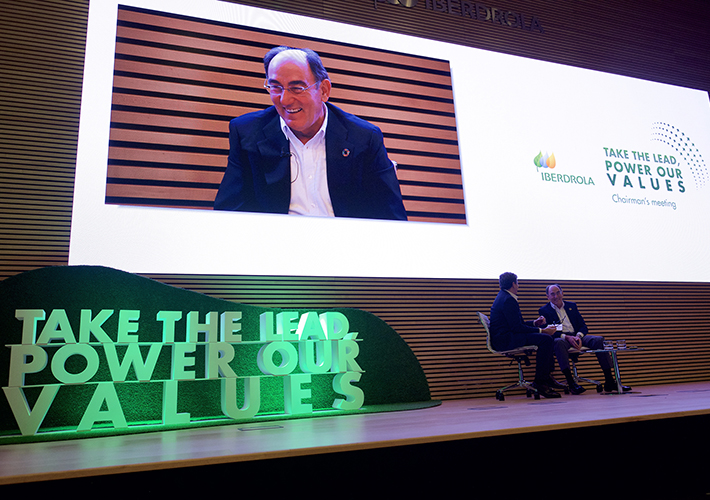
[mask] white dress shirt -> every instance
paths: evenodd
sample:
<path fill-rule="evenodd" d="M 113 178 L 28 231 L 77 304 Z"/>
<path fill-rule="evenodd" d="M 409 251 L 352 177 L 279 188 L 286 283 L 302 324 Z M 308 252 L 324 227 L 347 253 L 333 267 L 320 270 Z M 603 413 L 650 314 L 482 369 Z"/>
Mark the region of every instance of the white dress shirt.
<path fill-rule="evenodd" d="M 560 324 L 562 325 L 562 333 L 561 338 L 564 339 L 566 335 L 570 334 L 581 338 L 584 334 L 575 333 L 574 328 L 568 316 L 563 304 L 563 308 L 558 308 L 555 304 L 551 303 L 552 307 L 554 308 L 557 313 L 560 320 Z"/>
<path fill-rule="evenodd" d="M 289 208 L 289 214 L 315 216 L 328 216 L 333 217 L 334 213 L 328 188 L 325 143 L 325 134 L 328 118 L 328 112 L 326 107 L 325 117 L 321 127 L 314 137 L 304 144 L 297 138 L 286 124 L 282 118 L 280 121 L 282 130 L 289 142 L 290 151 L 291 189 L 291 196 Z"/>

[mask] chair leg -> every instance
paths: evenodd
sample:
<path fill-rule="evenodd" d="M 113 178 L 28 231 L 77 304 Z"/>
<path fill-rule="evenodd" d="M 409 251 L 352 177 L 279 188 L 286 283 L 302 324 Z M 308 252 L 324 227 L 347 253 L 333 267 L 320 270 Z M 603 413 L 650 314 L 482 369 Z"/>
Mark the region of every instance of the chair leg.
<path fill-rule="evenodd" d="M 576 364 L 573 360 L 571 363 L 572 367 L 573 376 L 577 385 L 581 382 L 583 382 L 594 385 L 598 387 L 601 386 L 599 382 L 588 378 L 580 377 L 579 376 L 577 370 Z"/>
<path fill-rule="evenodd" d="M 535 399 L 539 399 L 538 390 L 530 383 L 525 380 L 522 367 L 522 361 L 517 359 L 518 367 L 518 373 L 519 377 L 518 384 L 521 387 L 526 389 L 526 393 L 527 397 L 534 395 Z"/>
<path fill-rule="evenodd" d="M 516 359 L 515 360 L 518 366 L 518 382 L 504 387 L 496 391 L 496 399 L 500 401 L 504 401 L 504 392 L 512 389 L 519 388 L 526 389 L 526 397 L 534 397 L 534 399 L 539 400 L 540 396 L 538 390 L 529 382 L 525 381 L 522 365 L 522 359 Z"/>

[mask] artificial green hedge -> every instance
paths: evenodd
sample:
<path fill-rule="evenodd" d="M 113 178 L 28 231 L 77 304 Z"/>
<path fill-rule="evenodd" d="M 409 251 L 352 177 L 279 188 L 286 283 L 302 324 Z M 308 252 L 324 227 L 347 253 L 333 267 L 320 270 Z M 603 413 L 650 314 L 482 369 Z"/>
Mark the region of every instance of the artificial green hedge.
<path fill-rule="evenodd" d="M 147 278 L 109 268 L 92 266 L 46 268 L 23 273 L 0 282 L 0 337 L 7 348 L 0 350 L 0 382 L 5 394 L 0 395 L 0 443 L 107 435 L 200 426 L 418 408 L 440 404 L 431 400 L 426 378 L 415 356 L 397 333 L 382 320 L 365 311 L 354 309 L 278 309 L 244 305 L 169 286 Z M 266 344 L 260 340 L 260 315 L 271 312 L 275 316 L 285 311 L 299 317 L 308 313 L 336 312 L 345 315 L 349 324 L 348 332 L 357 332 L 357 364 L 360 378 L 350 384 L 364 398 L 359 409 L 333 409 L 334 400 L 350 398 L 335 391 L 332 383 L 337 373 L 312 374 L 309 381 L 298 386 L 307 394 L 302 399 L 312 411 L 289 413 L 285 407 L 285 377 L 303 373 L 299 365 L 288 375 L 276 376 L 263 373 L 257 362 L 259 350 Z M 259 411 L 255 416 L 241 420 L 224 416 L 221 401 L 223 379 L 205 379 L 205 338 L 203 333 L 188 360 L 187 371 L 195 374 L 195 380 L 178 380 L 176 412 L 189 414 L 189 422 L 166 422 L 163 418 L 164 384 L 174 379 L 173 344 L 163 342 L 164 322 L 156 319 L 159 311 L 180 311 L 181 319 L 175 322 L 175 343 L 185 343 L 187 316 L 190 311 L 204 324 L 210 312 L 240 311 L 241 342 L 231 343 L 235 357 L 227 364 L 238 377 L 258 377 L 260 382 Z M 121 311 L 132 317 L 127 335 L 136 340 L 144 361 L 153 344 L 162 344 L 152 373 L 148 381 L 138 381 L 133 366 L 128 370 L 124 381 L 116 381 L 111 373 L 104 344 L 114 344 L 118 361 L 123 360 L 128 343 L 117 343 Z M 115 393 L 127 426 L 119 427 L 112 418 L 94 420 L 87 432 L 76 432 L 100 382 L 110 383 L 111 394 Z M 36 432 L 21 436 L 15 414 L 21 407 L 16 401 L 14 413 L 7 396 L 8 392 L 24 395 L 26 411 L 34 410 L 43 387 L 59 384 L 56 395 Z M 99 361 L 95 373 L 88 368 L 87 358 L 75 353 L 56 366 L 53 361 L 57 352 L 73 340 L 87 340 Z M 22 357 L 23 328 L 26 343 L 60 337 L 33 349 L 46 352 L 46 366 L 32 365 L 32 356 Z M 94 374 L 83 383 L 61 383 L 57 373 L 71 374 Z M 108 398 L 95 408 L 98 415 L 110 415 Z M 244 398 L 243 378 L 237 378 L 237 402 Z M 18 371 L 24 371 L 26 362 L 34 367 L 26 373 L 22 384 L 18 383 Z M 14 355 L 14 368 L 10 367 L 13 348 L 19 353 Z M 96 321 L 90 334 L 89 319 Z M 272 362 L 280 364 L 278 352 Z M 9 390 L 11 370 L 15 373 Z"/>

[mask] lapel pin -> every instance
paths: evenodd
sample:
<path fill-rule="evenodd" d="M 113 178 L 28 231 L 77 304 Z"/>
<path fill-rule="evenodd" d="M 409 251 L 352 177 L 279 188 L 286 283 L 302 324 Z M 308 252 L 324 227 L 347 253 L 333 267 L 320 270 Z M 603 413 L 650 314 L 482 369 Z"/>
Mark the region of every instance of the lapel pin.
<path fill-rule="evenodd" d="M 350 150 L 346 148 L 342 150 L 342 153 L 343 157 L 348 157 L 350 154 Z"/>

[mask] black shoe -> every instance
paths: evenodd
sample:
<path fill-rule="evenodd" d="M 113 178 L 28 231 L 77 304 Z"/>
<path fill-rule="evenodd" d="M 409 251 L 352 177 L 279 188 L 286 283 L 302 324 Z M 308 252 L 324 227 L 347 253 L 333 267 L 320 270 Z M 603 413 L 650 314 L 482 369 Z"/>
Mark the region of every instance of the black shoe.
<path fill-rule="evenodd" d="M 577 395 L 581 394 L 586 391 L 586 389 L 575 382 L 572 382 L 568 383 L 568 389 L 571 394 L 576 395 Z"/>
<path fill-rule="evenodd" d="M 613 382 L 605 382 L 604 385 L 604 391 L 607 392 L 617 392 L 618 390 L 617 382 L 615 381 L 611 381 Z M 622 385 L 621 388 L 623 393 L 624 392 L 629 392 L 633 389 L 631 387 Z"/>
<path fill-rule="evenodd" d="M 542 397 L 549 398 L 561 398 L 561 395 L 543 384 L 540 384 L 533 382 L 532 385 Z"/>

